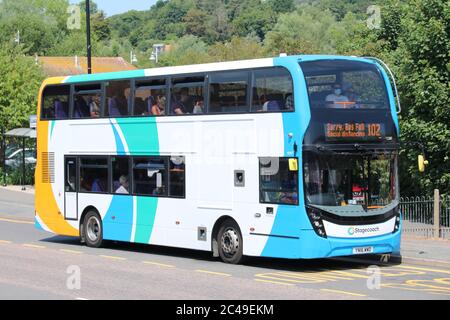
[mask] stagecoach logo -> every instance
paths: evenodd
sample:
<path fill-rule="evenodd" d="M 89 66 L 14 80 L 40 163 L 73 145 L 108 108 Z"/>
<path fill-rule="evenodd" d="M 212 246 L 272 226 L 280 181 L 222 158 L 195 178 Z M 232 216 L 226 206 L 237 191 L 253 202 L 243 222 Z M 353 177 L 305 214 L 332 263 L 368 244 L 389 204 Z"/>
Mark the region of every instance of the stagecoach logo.
<path fill-rule="evenodd" d="M 353 227 L 349 227 L 348 229 L 348 233 L 351 237 L 352 236 L 356 234 L 360 234 L 364 235 L 366 233 L 370 233 L 379 232 L 380 230 L 380 229 L 377 225 L 377 227 L 357 228 Z"/>

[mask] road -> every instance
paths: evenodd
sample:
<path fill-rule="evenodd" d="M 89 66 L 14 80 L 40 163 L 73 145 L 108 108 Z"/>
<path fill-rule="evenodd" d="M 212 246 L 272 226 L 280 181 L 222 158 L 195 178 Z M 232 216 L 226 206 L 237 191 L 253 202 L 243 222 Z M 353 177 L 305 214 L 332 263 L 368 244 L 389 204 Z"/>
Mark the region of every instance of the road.
<path fill-rule="evenodd" d="M 209 253 L 163 247 L 118 243 L 109 243 L 106 248 L 95 249 L 80 245 L 77 238 L 57 236 L 35 229 L 33 223 L 33 195 L 0 189 L 0 299 L 149 299 L 186 299 L 190 300 L 219 299 L 248 299 L 252 300 L 299 299 L 450 299 L 450 267 L 436 267 L 402 263 L 397 265 L 381 266 L 368 269 L 368 264 L 359 262 L 328 259 L 305 261 L 253 258 L 244 265 L 227 265 L 212 257 Z"/>

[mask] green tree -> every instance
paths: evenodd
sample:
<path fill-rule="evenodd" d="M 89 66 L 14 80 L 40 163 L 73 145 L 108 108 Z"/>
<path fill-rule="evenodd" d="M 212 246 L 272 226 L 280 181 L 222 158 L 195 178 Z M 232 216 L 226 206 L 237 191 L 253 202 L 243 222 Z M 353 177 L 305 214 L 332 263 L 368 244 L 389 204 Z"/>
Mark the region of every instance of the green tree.
<path fill-rule="evenodd" d="M 398 81 L 403 110 L 401 121 L 402 139 L 407 142 L 423 142 L 430 162 L 429 166 L 424 174 L 420 174 L 417 170 L 417 157 L 418 151 L 412 148 L 405 148 L 401 157 L 403 179 L 402 190 L 403 194 L 417 194 L 432 193 L 433 188 L 438 188 L 444 193 L 450 194 L 450 100 L 449 96 L 450 70 L 450 5 L 448 1 L 434 0 L 413 0 L 403 7 L 404 17 L 401 22 L 401 34 L 393 40 L 398 43 L 398 47 L 391 55 L 391 59 L 398 75 Z"/>
<path fill-rule="evenodd" d="M 28 126 L 29 116 L 36 113 L 37 100 L 39 88 L 44 76 L 39 66 L 35 64 L 34 59 L 29 57 L 24 56 L 24 53 L 20 47 L 13 47 L 4 44 L 0 46 L 0 126 L 6 130 L 9 130 L 18 127 Z"/>

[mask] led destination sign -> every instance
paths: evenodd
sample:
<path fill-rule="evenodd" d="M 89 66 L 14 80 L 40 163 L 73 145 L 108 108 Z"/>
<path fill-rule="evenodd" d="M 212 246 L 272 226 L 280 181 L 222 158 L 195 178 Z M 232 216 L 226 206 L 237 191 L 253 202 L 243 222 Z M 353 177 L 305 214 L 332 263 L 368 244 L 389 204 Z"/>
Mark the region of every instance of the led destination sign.
<path fill-rule="evenodd" d="M 385 136 L 385 131 L 384 124 L 378 123 L 368 123 L 370 124 L 362 123 L 328 123 L 324 125 L 325 129 L 325 136 L 327 141 L 334 140 L 377 140 Z"/>

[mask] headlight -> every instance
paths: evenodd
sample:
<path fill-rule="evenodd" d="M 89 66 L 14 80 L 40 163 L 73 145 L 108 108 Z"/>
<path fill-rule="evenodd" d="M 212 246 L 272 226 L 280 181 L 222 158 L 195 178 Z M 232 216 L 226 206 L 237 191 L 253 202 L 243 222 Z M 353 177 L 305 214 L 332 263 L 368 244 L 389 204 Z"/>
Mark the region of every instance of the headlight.
<path fill-rule="evenodd" d="M 324 238 L 328 238 L 327 237 L 323 223 L 320 210 L 313 207 L 307 207 L 307 213 L 310 220 L 312 226 L 317 235 Z"/>

